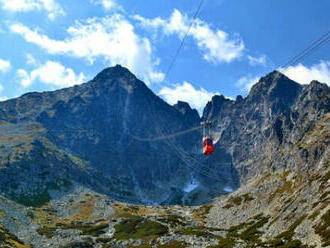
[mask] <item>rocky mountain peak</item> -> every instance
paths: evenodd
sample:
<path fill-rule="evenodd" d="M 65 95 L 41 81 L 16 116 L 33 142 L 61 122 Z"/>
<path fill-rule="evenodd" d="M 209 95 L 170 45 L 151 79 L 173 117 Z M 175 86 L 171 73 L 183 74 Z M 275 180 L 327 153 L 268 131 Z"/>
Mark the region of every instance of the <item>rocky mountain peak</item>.
<path fill-rule="evenodd" d="M 127 68 L 120 65 L 117 65 L 113 67 L 109 67 L 105 69 L 96 75 L 96 77 L 91 81 L 94 83 L 100 84 L 104 87 L 118 87 L 118 86 L 125 89 L 128 93 L 132 92 L 134 88 L 137 88 L 142 87 L 147 89 L 146 85 L 141 81 L 136 78 L 135 75 L 130 72 Z"/>
<path fill-rule="evenodd" d="M 211 100 L 212 101 L 209 101 L 204 109 L 203 114 L 203 119 L 211 119 L 217 114 L 220 112 L 224 105 L 230 104 L 233 101 L 224 97 L 223 95 L 214 95 Z"/>
<path fill-rule="evenodd" d="M 192 123 L 198 123 L 200 119 L 198 112 L 196 109 L 192 109 L 188 103 L 183 101 L 178 101 L 173 107 L 183 114 L 186 120 L 186 121 L 190 121 Z"/>
<path fill-rule="evenodd" d="M 291 106 L 301 91 L 303 87 L 301 85 L 290 79 L 280 72 L 274 71 L 264 77 L 260 78 L 260 79 L 252 88 L 247 98 L 247 101 L 252 104 L 253 103 L 258 103 L 265 104 L 269 106 L 273 106 L 276 109 L 280 108 L 281 109 L 287 108 Z"/>
<path fill-rule="evenodd" d="M 237 95 L 236 100 L 234 100 L 238 103 L 242 102 L 244 98 L 243 99 L 242 95 Z"/>
<path fill-rule="evenodd" d="M 211 133 L 215 140 L 214 153 L 207 157 L 202 155 L 201 133 L 198 113 L 185 102 L 180 101 L 172 107 L 161 99 L 124 67 L 116 66 L 104 70 L 88 83 L 51 92 L 31 93 L 0 103 L 0 247 L 57 248 L 64 247 L 202 247 L 328 247 L 330 243 L 328 232 L 330 211 L 329 184 L 330 173 L 329 168 L 330 94 L 328 85 L 314 81 L 302 87 L 279 72 L 275 71 L 260 79 L 246 98 L 238 96 L 235 102 L 220 95 L 214 96 L 204 110 L 203 119 L 211 119 L 214 123 Z M 206 202 L 210 204 L 192 208 L 178 205 L 197 205 Z M 113 199 L 123 202 L 143 204 L 148 206 L 117 203 Z"/>
<path fill-rule="evenodd" d="M 183 101 L 179 101 L 174 105 L 173 106 L 182 113 L 184 114 L 192 110 L 192 109 L 188 103 Z"/>
<path fill-rule="evenodd" d="M 116 66 L 106 68 L 97 74 L 93 80 L 91 81 L 102 81 L 102 80 L 111 78 L 127 76 L 133 76 L 135 79 L 135 76 L 126 68 L 120 65 L 116 65 Z"/>
<path fill-rule="evenodd" d="M 327 84 L 326 83 L 322 83 L 316 80 L 314 80 L 307 86 L 307 90 L 311 92 L 317 93 L 320 92 L 318 93 L 325 91 L 329 92 L 329 88 Z"/>

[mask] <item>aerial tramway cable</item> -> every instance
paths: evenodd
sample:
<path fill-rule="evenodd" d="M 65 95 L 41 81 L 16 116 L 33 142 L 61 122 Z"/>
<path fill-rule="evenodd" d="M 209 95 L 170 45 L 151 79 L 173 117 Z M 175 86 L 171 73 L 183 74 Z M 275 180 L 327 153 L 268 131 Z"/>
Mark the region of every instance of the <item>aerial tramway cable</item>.
<path fill-rule="evenodd" d="M 178 136 L 198 130 L 203 128 L 201 126 L 197 126 L 195 127 L 181 131 L 175 133 L 169 134 L 165 136 L 161 136 L 153 138 L 143 138 L 135 136 L 131 134 L 130 136 L 131 136 L 135 139 L 139 141 L 148 141 L 152 142 L 154 141 L 158 141 L 171 138 Z"/>
<path fill-rule="evenodd" d="M 168 77 L 170 72 L 179 54 L 184 45 L 184 43 L 188 36 L 194 23 L 195 22 L 197 17 L 200 12 L 201 9 L 204 2 L 204 0 L 201 0 L 189 26 L 183 38 L 182 39 L 178 48 L 170 63 L 168 68 L 165 74 L 164 80 L 165 82 Z"/>
<path fill-rule="evenodd" d="M 317 39 L 314 41 L 309 45 L 302 51 L 297 55 L 292 58 L 285 64 L 284 64 L 283 68 L 287 68 L 288 66 L 292 66 L 302 60 L 313 52 L 319 48 L 323 46 L 328 42 L 330 41 L 330 30 L 327 31 L 327 32 L 322 35 Z"/>
<path fill-rule="evenodd" d="M 171 146 L 175 150 L 186 165 L 191 168 L 197 171 L 202 175 L 214 178 L 214 173 L 211 174 L 207 172 L 201 172 L 201 167 L 197 168 L 186 160 L 190 158 L 188 158 L 187 153 L 170 141 L 170 138 L 200 129 L 202 127 L 196 127 L 190 129 L 184 130 L 173 134 L 165 135 L 160 129 L 161 136 L 157 138 L 152 139 L 148 138 L 145 139 L 141 138 L 139 140 L 151 141 L 164 140 L 168 139 L 167 144 Z M 301 52 L 297 55 L 288 61 L 284 66 L 284 68 L 288 66 L 292 65 L 300 61 L 309 55 L 317 49 L 325 45 L 330 39 L 330 30 L 324 34 L 316 40 Z M 165 78 L 167 78 L 181 49 L 182 49 L 184 42 L 187 37 L 194 22 L 194 20 L 197 16 L 199 12 L 203 2 L 202 0 L 196 12 L 187 32 L 182 40 L 180 45 L 167 71 Z M 196 163 L 200 165 L 205 165 L 193 157 L 189 157 L 194 160 L 194 164 Z"/>
<path fill-rule="evenodd" d="M 154 138 L 143 138 L 132 135 L 131 136 L 135 139 L 139 141 L 164 141 L 171 147 L 175 150 L 181 160 L 190 168 L 202 175 L 213 179 L 219 181 L 214 177 L 214 173 L 207 171 L 203 171 L 202 169 L 205 165 L 197 159 L 192 156 L 176 145 L 170 139 L 180 135 L 181 135 L 196 131 L 203 127 L 199 126 L 166 135 L 165 135 L 162 129 L 159 126 L 159 131 L 161 134 L 161 136 Z M 323 46 L 330 41 L 330 30 L 324 34 L 314 41 L 302 51 L 297 55 L 290 59 L 282 68 L 286 68 L 291 65 L 295 64 L 302 60 L 313 52 L 317 49 Z M 204 0 L 201 0 L 186 33 L 181 41 L 179 46 L 170 63 L 165 75 L 164 80 L 168 78 L 169 74 L 172 69 L 179 54 L 184 45 L 185 40 L 186 40 L 193 25 L 202 7 Z M 195 166 L 195 164 L 199 164 L 199 167 Z M 224 164 L 233 164 L 231 163 L 221 163 Z M 155 114 L 151 110 L 153 116 Z"/>
<path fill-rule="evenodd" d="M 133 137 L 141 141 L 158 141 L 162 140 L 166 142 L 170 147 L 176 151 L 179 157 L 184 163 L 188 167 L 192 169 L 198 173 L 206 177 L 211 178 L 217 181 L 221 181 L 214 177 L 215 173 L 210 173 L 210 171 L 202 171 L 204 164 L 195 158 L 190 156 L 182 149 L 176 145 L 170 139 L 175 137 L 181 135 L 194 131 L 201 129 L 202 127 L 198 126 L 200 127 L 196 127 L 178 132 L 173 134 L 165 135 L 163 131 L 159 127 L 159 131 L 161 134 L 161 136 L 153 139 L 147 138 L 143 138 Z M 324 34 L 316 40 L 306 48 L 300 53 L 294 57 L 289 60 L 284 66 L 284 68 L 294 64 L 300 61 L 309 55 L 317 49 L 325 45 L 330 39 L 330 30 Z M 185 35 L 181 41 L 180 45 L 177 50 L 171 62 L 165 75 L 165 80 L 167 79 L 170 72 L 183 46 L 185 41 L 188 36 L 194 22 L 199 13 L 203 3 L 203 0 L 201 0 L 197 10 L 195 14 Z M 199 164 L 200 166 L 196 168 L 195 164 Z M 154 115 L 153 110 L 151 115 L 155 116 Z M 193 162 L 188 160 L 190 159 L 194 160 Z M 233 164 L 231 163 L 225 163 L 228 164 Z"/>

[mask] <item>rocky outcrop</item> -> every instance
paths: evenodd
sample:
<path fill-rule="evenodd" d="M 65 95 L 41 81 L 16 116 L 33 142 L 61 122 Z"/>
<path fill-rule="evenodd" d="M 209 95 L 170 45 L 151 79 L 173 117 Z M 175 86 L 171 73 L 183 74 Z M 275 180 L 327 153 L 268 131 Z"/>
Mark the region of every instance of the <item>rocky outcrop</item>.
<path fill-rule="evenodd" d="M 0 103 L 0 195 L 0 247 L 9 247 L 124 247 L 136 246 L 151 247 L 326 247 L 330 245 L 329 235 L 330 147 L 330 91 L 327 85 L 314 81 L 304 87 L 275 71 L 260 79 L 246 98 L 238 96 L 235 101 L 221 96 L 214 96 L 205 108 L 202 117 L 185 102 L 179 102 L 172 107 L 155 95 L 140 81 L 124 67 L 118 66 L 104 70 L 89 82 L 78 86 L 51 92 L 26 94 L 21 97 Z M 204 158 L 200 153 L 201 131 L 196 129 L 201 120 L 213 120 L 212 129 L 216 142 L 214 155 Z M 200 206 L 165 206 L 172 204 L 182 204 L 193 205 L 213 199 L 213 203 Z M 124 202 L 148 204 L 158 206 L 142 206 L 116 202 L 112 199 Z"/>
<path fill-rule="evenodd" d="M 104 70 L 88 83 L 51 92 L 25 94 L 21 97 L 0 103 L 2 147 L 0 151 L 0 163 L 4 168 L 0 170 L 1 194 L 26 205 L 25 199 L 31 196 L 46 200 L 50 198 L 50 190 L 66 188 L 77 183 L 89 187 L 98 192 L 106 194 L 118 200 L 147 204 L 174 203 L 183 203 L 182 199 L 194 204 L 210 201 L 214 196 L 223 192 L 223 188 L 228 184 L 233 188 L 237 187 L 237 179 L 229 177 L 229 184 L 225 178 L 229 175 L 236 176 L 225 168 L 217 173 L 219 180 L 210 183 L 208 179 L 209 173 L 200 173 L 200 167 L 207 165 L 202 159 L 200 144 L 200 131 L 197 130 L 167 139 L 156 139 L 201 125 L 197 110 L 192 110 L 187 103 L 180 102 L 173 107 L 154 94 L 146 85 L 126 69 L 118 65 Z M 193 181 L 196 186 L 190 191 L 185 190 Z"/>
<path fill-rule="evenodd" d="M 214 97 L 207 105 L 203 114 L 203 119 L 210 119 L 214 121 L 214 131 L 219 134 L 219 141 L 216 152 L 218 154 L 223 151 L 230 155 L 236 168 L 240 175 L 241 182 L 245 183 L 256 175 L 267 171 L 282 170 L 288 168 L 297 169 L 306 167 L 306 162 L 311 166 L 315 166 L 317 160 L 321 157 L 328 145 L 328 143 L 322 138 L 323 147 L 313 148 L 317 151 L 297 151 L 295 156 L 292 151 L 308 131 L 329 112 L 329 87 L 325 84 L 314 81 L 309 86 L 301 86 L 278 72 L 275 71 L 260 79 L 258 83 L 253 86 L 248 96 L 245 98 L 238 97 L 236 101 L 225 100 L 223 97 Z M 317 154 L 315 158 L 308 156 L 305 161 L 301 161 L 300 157 L 302 153 L 309 154 Z"/>

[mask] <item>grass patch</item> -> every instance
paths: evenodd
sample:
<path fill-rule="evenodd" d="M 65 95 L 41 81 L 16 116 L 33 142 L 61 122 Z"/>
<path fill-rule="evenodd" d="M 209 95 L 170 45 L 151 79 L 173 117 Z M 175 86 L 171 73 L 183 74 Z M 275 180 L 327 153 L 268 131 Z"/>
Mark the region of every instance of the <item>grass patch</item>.
<path fill-rule="evenodd" d="M 115 225 L 115 231 L 114 238 L 118 239 L 119 240 L 126 240 L 131 238 L 134 239 L 144 239 L 144 240 L 163 235 L 167 233 L 169 229 L 165 226 L 157 222 L 153 221 L 138 216 L 134 216 L 132 215 L 127 218 L 124 219 L 119 223 Z"/>
<path fill-rule="evenodd" d="M 108 223 L 97 224 L 99 225 L 87 224 L 66 224 L 58 223 L 57 222 L 56 227 L 47 227 L 45 226 L 38 229 L 37 230 L 38 233 L 47 237 L 48 238 L 52 238 L 54 235 L 54 231 L 58 229 L 66 230 L 69 229 L 74 229 L 82 231 L 82 235 L 88 235 L 92 236 L 97 237 L 100 235 L 105 233 L 104 229 L 108 227 Z"/>
<path fill-rule="evenodd" d="M 113 239 L 111 238 L 98 238 L 97 237 L 96 242 L 101 243 L 107 243 L 111 241 Z"/>
<path fill-rule="evenodd" d="M 247 193 L 245 194 L 242 195 L 242 196 L 244 200 L 245 203 L 247 203 L 255 199 L 252 197 Z"/>
<path fill-rule="evenodd" d="M 159 220 L 159 221 L 167 224 L 171 226 L 171 227 L 184 226 L 186 225 L 186 223 L 184 219 L 180 216 L 176 215 L 168 215 L 163 217 L 157 220 Z"/>
<path fill-rule="evenodd" d="M 160 245 L 159 244 L 158 248 L 183 248 L 187 247 L 185 243 L 183 242 L 178 241 L 174 241 L 166 244 Z"/>
<path fill-rule="evenodd" d="M 48 192 L 46 191 L 43 192 L 37 195 L 24 195 L 13 197 L 14 200 L 22 205 L 30 207 L 30 206 L 35 207 L 40 207 L 42 206 L 51 200 L 51 198 Z"/>
<path fill-rule="evenodd" d="M 186 228 L 178 230 L 177 233 L 185 235 L 189 235 L 192 236 L 194 235 L 202 237 L 213 237 L 213 238 L 217 237 L 217 236 L 208 232 L 206 227 L 202 226 L 191 226 Z"/>
<path fill-rule="evenodd" d="M 76 229 L 82 231 L 82 235 L 90 235 L 96 237 L 100 235 L 105 233 L 104 229 L 108 227 L 109 225 L 106 223 L 103 223 L 95 225 L 91 224 L 68 224 L 60 225 L 58 226 L 62 229 Z"/>
<path fill-rule="evenodd" d="M 234 239 L 228 238 L 224 238 L 218 237 L 218 244 L 214 246 L 209 246 L 206 248 L 230 248 L 234 247 L 236 243 Z"/>
<path fill-rule="evenodd" d="M 242 198 L 238 196 L 237 197 L 231 198 L 231 202 L 236 205 L 239 206 L 242 202 Z"/>
<path fill-rule="evenodd" d="M 273 219 L 270 223 L 270 225 L 273 225 L 280 217 L 280 215 L 279 215 Z"/>
<path fill-rule="evenodd" d="M 313 221 L 314 221 L 317 216 L 319 215 L 320 211 L 319 209 L 315 211 L 307 218 L 309 219 Z"/>
<path fill-rule="evenodd" d="M 293 193 L 293 186 L 291 181 L 286 181 L 286 176 L 287 172 L 285 173 L 284 173 L 282 177 L 283 181 L 282 185 L 277 188 L 276 191 L 271 194 L 268 200 L 268 204 L 270 204 L 276 197 L 274 196 L 279 195 L 283 195 L 284 193 L 291 194 Z"/>
<path fill-rule="evenodd" d="M 42 227 L 40 228 L 39 228 L 36 230 L 39 235 L 46 236 L 47 238 L 51 238 L 55 235 L 54 234 L 53 232 L 57 229 L 53 227 Z"/>
<path fill-rule="evenodd" d="M 211 208 L 212 208 L 212 204 L 207 204 L 205 205 L 204 205 L 196 209 L 195 209 L 192 211 L 193 217 L 197 220 L 205 221 L 206 217 L 209 213 Z"/>
<path fill-rule="evenodd" d="M 325 247 L 330 246 L 330 210 L 328 210 L 321 218 L 321 223 L 315 226 L 314 227 L 315 231 L 321 238 L 322 242 L 322 246 Z"/>
<path fill-rule="evenodd" d="M 64 246 L 61 246 L 61 248 L 93 248 L 94 246 L 94 245 L 88 242 L 74 242 L 69 244 L 68 244 Z"/>
<path fill-rule="evenodd" d="M 253 218 L 257 221 L 251 225 L 249 225 L 249 227 L 240 234 L 240 238 L 246 241 L 253 243 L 260 243 L 259 237 L 264 233 L 258 230 L 258 229 L 262 227 L 268 222 L 269 218 L 270 217 L 265 217 L 261 215 L 258 215 Z"/>
<path fill-rule="evenodd" d="M 0 224 L 0 247 L 9 248 L 29 248 L 29 246 L 27 246 L 20 240 L 14 235 L 12 234 L 5 228 Z"/>
<path fill-rule="evenodd" d="M 229 209 L 234 206 L 231 204 L 226 204 L 226 205 L 222 207 L 225 209 Z"/>
<path fill-rule="evenodd" d="M 291 241 L 294 234 L 294 230 L 295 230 L 297 226 L 299 226 L 306 217 L 306 215 L 303 215 L 297 219 L 288 229 L 288 230 L 283 232 L 276 236 L 276 238 L 283 240 L 287 242 L 289 242 Z"/>
<path fill-rule="evenodd" d="M 228 237 L 224 238 L 209 232 L 214 231 L 226 231 L 226 230 L 219 228 L 210 228 L 203 226 L 190 226 L 192 227 L 185 228 L 178 231 L 176 232 L 183 235 L 195 236 L 211 238 L 216 239 L 218 240 L 218 244 L 214 246 L 209 246 L 206 248 L 230 248 L 234 247 L 235 243 L 235 241 L 232 237 Z"/>

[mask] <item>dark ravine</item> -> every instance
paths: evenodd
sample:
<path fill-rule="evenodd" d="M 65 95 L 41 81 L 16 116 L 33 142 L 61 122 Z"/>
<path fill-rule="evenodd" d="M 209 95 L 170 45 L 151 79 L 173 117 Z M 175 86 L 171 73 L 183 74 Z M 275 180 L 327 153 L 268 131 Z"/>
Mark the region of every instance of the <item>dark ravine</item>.
<path fill-rule="evenodd" d="M 308 85 L 301 85 L 291 80 L 276 70 L 262 78 L 252 88 L 247 97 L 238 96 L 235 101 L 216 95 L 205 107 L 202 117 L 184 101 L 171 106 L 157 96 L 124 67 L 116 66 L 104 70 L 88 83 L 51 92 L 31 93 L 0 103 L 0 202 L 0 243 L 2 238 L 7 245 L 16 242 L 37 247 L 129 247 L 133 246 L 154 247 L 165 244 L 169 247 L 325 247 L 330 244 L 327 234 L 329 224 L 330 112 L 330 91 L 328 85 L 313 81 Z M 214 155 L 206 158 L 200 154 L 201 134 L 199 130 L 186 134 L 156 141 L 151 141 L 156 137 L 167 135 L 198 126 L 201 120 L 213 119 L 213 131 L 218 140 Z M 123 230 L 130 229 L 132 224 L 141 229 L 137 234 L 132 234 L 133 241 L 124 235 Z M 198 205 L 203 203 L 209 203 L 198 207 L 172 206 L 176 204 Z M 127 205 L 113 200 L 143 205 Z"/>

